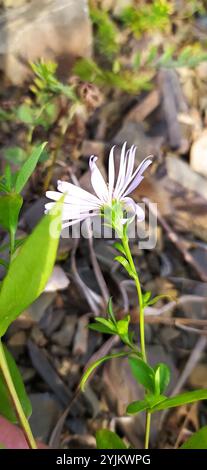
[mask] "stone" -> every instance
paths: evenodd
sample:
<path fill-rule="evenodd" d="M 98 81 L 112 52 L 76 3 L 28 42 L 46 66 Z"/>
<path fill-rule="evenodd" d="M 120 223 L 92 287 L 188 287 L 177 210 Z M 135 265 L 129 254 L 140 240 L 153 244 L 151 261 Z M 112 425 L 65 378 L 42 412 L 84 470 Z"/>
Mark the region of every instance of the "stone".
<path fill-rule="evenodd" d="M 51 292 L 55 292 L 59 290 L 63 290 L 67 288 L 70 282 L 63 269 L 59 266 L 55 266 L 51 275 L 45 287 L 44 292 L 48 293 Z"/>
<path fill-rule="evenodd" d="M 177 183 L 181 184 L 185 188 L 188 190 L 194 191 L 206 199 L 207 199 L 207 189 L 206 178 L 193 171 L 193 170 L 187 163 L 180 159 L 173 156 L 167 156 L 165 160 L 166 161 L 166 165 L 168 177 Z"/>
<path fill-rule="evenodd" d="M 190 375 L 189 380 L 190 385 L 194 388 L 207 388 L 207 368 L 206 364 L 202 363 L 200 364 L 198 364 L 193 370 Z"/>
<path fill-rule="evenodd" d="M 160 149 L 163 142 L 163 136 L 157 136 L 153 137 L 149 136 L 146 132 L 143 124 L 141 123 L 130 121 L 126 121 L 123 126 L 113 139 L 113 143 L 121 145 L 126 141 L 128 146 L 135 145 L 137 146 L 136 158 L 137 164 L 141 163 L 141 162 L 147 155 L 151 154 L 155 155 L 160 153 Z"/>
<path fill-rule="evenodd" d="M 68 76 L 69 71 L 76 57 L 83 57 L 90 56 L 92 41 L 91 26 L 88 14 L 87 4 L 87 0 L 33 0 L 28 3 L 11 8 L 7 8 L 0 16 L 0 67 L 5 73 L 8 78 L 13 84 L 20 85 L 26 80 L 31 72 L 27 62 L 42 58 L 46 60 L 53 60 L 58 62 L 59 68 L 65 76 Z"/>
<path fill-rule="evenodd" d="M 24 331 L 20 331 L 11 336 L 8 342 L 9 349 L 10 349 L 16 360 L 22 353 L 23 353 L 26 345 L 27 340 L 27 336 L 25 332 Z"/>
<path fill-rule="evenodd" d="M 33 394 L 30 394 L 29 398 L 30 398 L 32 405 L 33 412 L 30 420 L 30 424 L 35 438 L 41 441 L 47 442 L 53 429 L 56 424 L 61 412 L 61 409 L 56 401 L 51 394 L 47 393 L 37 393 Z"/>
<path fill-rule="evenodd" d="M 192 169 L 197 172 L 202 174 L 203 176 L 207 176 L 207 130 L 204 130 L 200 136 L 193 144 L 191 148 L 190 157 L 190 164 Z"/>
<path fill-rule="evenodd" d="M 59 331 L 53 334 L 52 338 L 53 342 L 62 347 L 69 347 L 72 341 L 74 334 L 77 321 L 77 317 L 75 315 L 71 315 L 65 318 L 65 320 Z"/>

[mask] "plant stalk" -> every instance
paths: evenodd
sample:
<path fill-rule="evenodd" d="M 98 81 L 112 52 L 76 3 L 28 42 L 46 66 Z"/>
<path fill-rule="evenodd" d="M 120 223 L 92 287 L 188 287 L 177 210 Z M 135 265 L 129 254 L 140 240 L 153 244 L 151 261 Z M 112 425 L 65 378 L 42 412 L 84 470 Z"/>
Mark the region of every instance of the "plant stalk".
<path fill-rule="evenodd" d="M 123 246 L 125 250 L 126 255 L 131 268 L 135 276 L 135 278 L 134 278 L 137 290 L 139 304 L 140 314 L 140 319 L 139 317 L 140 323 L 140 338 L 141 350 L 142 356 L 144 361 L 147 362 L 146 350 L 145 345 L 145 328 L 144 315 L 144 311 L 142 297 L 142 292 L 139 277 L 134 264 L 130 249 L 127 235 L 124 235 L 123 239 L 122 240 Z"/>
<path fill-rule="evenodd" d="M 140 282 L 138 274 L 136 270 L 134 262 L 130 250 L 128 237 L 126 231 L 122 239 L 122 242 L 125 252 L 127 258 L 133 273 L 137 291 L 138 297 L 140 314 L 139 318 L 140 326 L 140 340 L 141 352 L 143 360 L 143 361 L 147 363 L 147 359 L 145 343 L 145 327 L 144 310 L 142 296 L 142 291 Z M 151 418 L 151 414 L 148 410 L 146 413 L 145 440 L 145 449 L 148 449 L 149 445 L 150 432 Z"/>
<path fill-rule="evenodd" d="M 0 369 L 4 378 L 6 384 L 10 395 L 20 424 L 24 433 L 29 446 L 32 449 L 37 449 L 37 446 L 33 436 L 32 433 L 30 426 L 26 417 L 23 410 L 12 379 L 8 366 L 3 347 L 1 340 L 0 341 Z"/>
<path fill-rule="evenodd" d="M 151 414 L 148 410 L 146 413 L 146 419 L 145 436 L 145 449 L 148 449 L 149 447 L 150 430 L 151 420 Z"/>

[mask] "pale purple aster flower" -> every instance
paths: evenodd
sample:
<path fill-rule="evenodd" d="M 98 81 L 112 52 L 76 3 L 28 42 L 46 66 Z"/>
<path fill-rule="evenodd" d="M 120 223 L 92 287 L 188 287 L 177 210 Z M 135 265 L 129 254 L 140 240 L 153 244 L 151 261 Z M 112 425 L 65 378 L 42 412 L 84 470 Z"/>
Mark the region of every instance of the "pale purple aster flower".
<path fill-rule="evenodd" d="M 87 218 L 99 215 L 105 206 L 111 207 L 113 201 L 120 202 L 123 208 L 131 212 L 136 215 L 139 221 L 144 220 L 144 212 L 140 206 L 134 202 L 132 198 L 127 196 L 140 184 L 144 177 L 143 174 L 144 172 L 152 162 L 152 156 L 145 158 L 134 172 L 133 172 L 136 149 L 134 145 L 126 152 L 126 141 L 122 147 L 117 178 L 115 172 L 114 153 L 115 145 L 110 151 L 108 167 L 108 185 L 105 181 L 101 173 L 96 164 L 97 156 L 91 156 L 89 160 L 89 166 L 91 174 L 91 182 L 95 195 L 71 183 L 59 180 L 57 184 L 57 188 L 59 192 L 53 191 L 47 191 L 46 196 L 54 201 L 60 200 L 63 192 L 65 194 L 62 217 L 63 223 L 63 228 L 80 222 Z M 54 202 L 50 202 L 45 205 L 46 213 L 53 207 Z"/>

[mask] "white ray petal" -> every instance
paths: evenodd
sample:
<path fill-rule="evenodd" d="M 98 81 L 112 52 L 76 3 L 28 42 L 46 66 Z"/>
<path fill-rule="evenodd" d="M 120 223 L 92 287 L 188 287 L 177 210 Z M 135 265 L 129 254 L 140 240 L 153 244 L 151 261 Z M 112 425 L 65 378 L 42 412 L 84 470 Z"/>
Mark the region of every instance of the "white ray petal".
<path fill-rule="evenodd" d="M 62 229 L 63 229 L 70 226 L 74 225 L 81 222 L 86 219 L 90 217 L 93 217 L 98 215 L 98 213 L 93 212 L 95 213 L 90 214 L 92 213 L 86 215 L 86 216 L 79 218 L 77 218 L 73 220 L 71 220 L 67 222 L 63 222 L 62 225 Z"/>
<path fill-rule="evenodd" d="M 141 182 L 144 178 L 144 176 L 142 176 L 143 172 L 147 169 L 152 162 L 152 161 L 151 157 L 146 157 L 135 171 L 132 176 L 127 188 L 125 188 L 124 193 L 121 195 L 124 196 L 130 194 Z"/>
<path fill-rule="evenodd" d="M 126 176 L 126 170 L 128 159 L 128 155 L 129 157 L 130 150 L 127 150 L 124 155 L 124 157 L 122 160 L 122 156 L 121 154 L 120 165 L 119 174 L 118 178 L 117 183 L 114 190 L 114 196 L 115 198 L 119 198 Z"/>
<path fill-rule="evenodd" d="M 96 208 L 95 212 L 94 209 L 89 206 L 87 207 L 75 206 L 71 206 L 68 204 L 63 204 L 62 215 L 62 220 L 66 220 L 80 218 L 88 216 L 92 213 L 90 212 L 93 211 L 93 213 L 100 213 L 100 211 Z M 45 204 L 45 212 L 47 213 L 54 207 L 55 203 L 49 203 Z"/>
<path fill-rule="evenodd" d="M 114 187 L 115 175 L 114 157 L 114 152 L 115 146 L 113 146 L 110 152 L 109 158 L 108 169 L 108 182 L 109 180 L 108 191 L 109 201 L 113 200 L 112 199 L 112 196 Z"/>
<path fill-rule="evenodd" d="M 133 180 L 129 186 L 128 186 L 126 190 L 122 195 L 122 197 L 125 197 L 126 196 L 136 189 L 144 178 L 144 176 L 138 175 L 133 179 Z"/>
<path fill-rule="evenodd" d="M 101 173 L 96 164 L 97 157 L 93 156 L 91 156 L 89 162 L 89 164 L 91 172 L 91 183 L 95 192 L 100 200 L 103 202 L 107 202 L 108 198 L 108 191 L 107 186 Z"/>
<path fill-rule="evenodd" d="M 66 193 L 67 194 L 66 198 L 68 196 L 80 199 L 81 200 L 94 202 L 98 204 L 102 203 L 101 202 L 96 196 L 92 194 L 80 187 L 75 185 L 74 184 L 59 180 L 57 184 L 58 191 L 62 193 Z M 68 197 L 65 202 L 69 202 Z"/>
<path fill-rule="evenodd" d="M 133 171 L 135 158 L 136 150 L 137 148 L 133 145 L 130 149 L 129 153 L 127 157 L 128 159 L 125 177 L 125 180 L 120 188 L 119 192 L 117 195 L 118 199 L 119 198 L 123 195 L 131 180 Z"/>
<path fill-rule="evenodd" d="M 124 142 L 124 144 L 122 146 L 121 154 L 119 164 L 119 170 L 117 179 L 116 184 L 114 190 L 113 196 L 116 198 L 118 196 L 116 196 L 118 189 L 119 188 L 121 179 L 123 172 L 125 158 L 126 148 L 127 142 Z"/>

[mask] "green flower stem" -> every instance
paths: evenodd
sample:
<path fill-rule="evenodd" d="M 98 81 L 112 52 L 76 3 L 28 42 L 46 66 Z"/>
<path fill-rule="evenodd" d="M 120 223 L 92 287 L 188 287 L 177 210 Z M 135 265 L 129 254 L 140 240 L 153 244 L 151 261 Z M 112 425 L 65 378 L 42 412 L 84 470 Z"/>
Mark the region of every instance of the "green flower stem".
<path fill-rule="evenodd" d="M 18 396 L 15 389 L 10 373 L 7 363 L 3 347 L 1 340 L 0 341 L 0 368 L 11 397 L 18 419 L 24 433 L 29 446 L 32 449 L 36 449 L 37 447 L 36 443 L 32 434 L 32 432 L 29 424 L 23 410 Z"/>
<path fill-rule="evenodd" d="M 127 234 L 127 226 L 125 230 L 124 229 L 124 234 L 122 238 L 122 242 L 125 252 L 127 258 L 130 265 L 130 267 L 133 273 L 133 278 L 134 278 L 137 290 L 139 304 L 140 316 L 139 321 L 140 319 L 140 336 L 141 352 L 143 360 L 147 363 L 147 360 L 145 344 L 145 331 L 144 310 L 142 296 L 142 291 L 140 282 L 138 274 L 136 270 L 129 246 L 129 242 Z M 151 415 L 149 411 L 147 411 L 146 414 L 145 440 L 145 449 L 148 449 L 149 445 L 150 430 L 151 420 Z"/>
<path fill-rule="evenodd" d="M 144 361 L 147 362 L 146 350 L 145 345 L 145 330 L 144 315 L 144 311 L 142 297 L 142 292 L 139 277 L 134 264 L 129 245 L 127 234 L 125 233 L 122 239 L 122 243 L 129 263 L 132 270 L 134 274 L 134 278 L 137 290 L 139 303 L 140 315 L 140 336 L 141 350 L 142 356 Z"/>
<path fill-rule="evenodd" d="M 146 420 L 145 437 L 145 449 L 148 449 L 149 447 L 150 430 L 151 418 L 151 414 L 148 410 L 146 413 Z"/>

